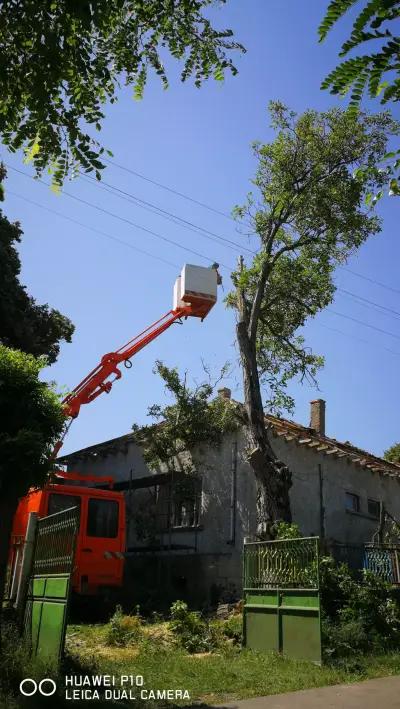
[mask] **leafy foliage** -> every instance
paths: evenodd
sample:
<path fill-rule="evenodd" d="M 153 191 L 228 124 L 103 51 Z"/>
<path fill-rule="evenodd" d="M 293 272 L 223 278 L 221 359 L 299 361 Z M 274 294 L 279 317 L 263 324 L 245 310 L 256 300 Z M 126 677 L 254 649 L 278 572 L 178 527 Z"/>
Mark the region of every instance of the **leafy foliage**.
<path fill-rule="evenodd" d="M 271 122 L 276 132 L 276 140 L 267 144 L 254 143 L 254 154 L 259 164 L 254 182 L 261 195 L 259 201 L 250 193 L 246 205 L 235 209 L 236 216 L 248 218 L 260 239 L 259 252 L 249 265 L 243 264 L 233 275 L 235 290 L 228 295 L 227 301 L 229 306 L 239 309 L 239 293 L 243 300 L 243 314 L 250 340 L 255 343 L 258 369 L 261 382 L 269 392 L 265 405 L 272 412 L 293 408 L 294 401 L 287 393 L 287 385 L 295 376 L 313 381 L 324 360 L 307 348 L 298 329 L 332 301 L 335 290 L 332 278 L 335 267 L 344 261 L 372 235 L 380 231 L 379 219 L 363 205 L 365 194 L 381 184 L 380 176 L 370 176 L 364 183 L 354 179 L 352 173 L 359 165 L 376 162 L 385 154 L 387 135 L 394 123 L 386 113 L 377 116 L 355 115 L 336 109 L 321 113 L 309 110 L 299 117 L 277 101 L 270 104 Z"/>
<path fill-rule="evenodd" d="M 0 435 L 0 487 L 3 499 L 24 494 L 31 485 L 42 485 L 51 468 L 50 454 L 54 445 L 60 437 L 64 427 L 65 419 L 60 399 L 48 384 L 39 380 L 39 375 L 46 362 L 44 358 L 37 359 L 32 356 L 0 345 L 0 416 L 3 423 Z"/>
<path fill-rule="evenodd" d="M 361 652 L 381 651 L 385 652 L 398 646 L 400 638 L 400 608 L 395 599 L 393 590 L 389 584 L 370 572 L 364 571 L 360 582 L 355 579 L 346 564 L 338 564 L 330 557 L 322 557 L 319 564 L 323 639 L 325 656 L 343 657 Z"/>
<path fill-rule="evenodd" d="M 362 8 L 354 21 L 350 37 L 343 43 L 339 56 L 345 57 L 353 50 L 362 49 L 366 42 L 368 47 L 376 50 L 347 58 L 331 71 L 322 83 L 321 88 L 330 90 L 331 94 L 350 95 L 350 110 L 356 112 L 365 92 L 371 98 L 378 98 L 381 104 L 400 101 L 400 83 L 398 58 L 400 49 L 400 36 L 396 33 L 400 11 L 400 0 L 364 0 Z M 331 0 L 324 18 L 319 27 L 319 37 L 322 42 L 336 22 L 350 9 L 356 4 L 359 0 Z M 389 183 L 389 195 L 400 195 L 400 188 L 398 180 L 398 171 L 400 167 L 400 151 L 398 150 L 386 154 L 379 168 L 384 172 Z M 367 163 L 360 176 L 378 169 L 376 165 Z M 378 192 L 376 196 L 379 200 L 382 194 Z M 396 158 L 394 162 L 390 162 L 392 158 Z"/>
<path fill-rule="evenodd" d="M 0 209 L 0 261 L 2 265 L 2 275 L 0 283 L 0 341 L 8 347 L 15 348 L 36 356 L 46 355 L 49 364 L 53 363 L 58 356 L 60 339 L 70 343 L 74 328 L 72 322 L 56 310 L 50 309 L 48 305 L 38 305 L 32 297 L 28 295 L 25 288 L 19 281 L 21 266 L 19 255 L 16 247 L 20 242 L 23 233 L 18 222 L 12 224 Z M 0 167 L 0 183 L 5 175 L 4 168 Z"/>
<path fill-rule="evenodd" d="M 387 461 L 395 463 L 400 463 L 400 443 L 396 443 L 384 452 L 384 456 L 383 456 Z"/>
<path fill-rule="evenodd" d="M 222 624 L 222 631 L 223 635 L 229 639 L 234 641 L 235 644 L 241 645 L 243 640 L 243 617 L 242 613 L 232 615 L 226 620 Z"/>
<path fill-rule="evenodd" d="M 235 75 L 236 70 L 229 55 L 232 50 L 244 51 L 243 47 L 232 40 L 232 30 L 216 30 L 204 13 L 214 0 L 144 0 L 118 1 L 98 0 L 94 3 L 88 0 L 26 1 L 19 3 L 9 1 L 1 3 L 0 18 L 0 132 L 3 142 L 12 152 L 24 147 L 27 162 L 32 162 L 39 175 L 47 166 L 53 174 L 53 182 L 59 186 L 67 175 L 74 175 L 81 168 L 86 172 L 95 171 L 98 180 L 104 166 L 101 157 L 105 151 L 93 137 L 93 129 L 100 130 L 106 102 L 115 103 L 121 85 L 132 86 L 135 100 L 142 98 L 150 69 L 159 77 L 164 87 L 169 87 L 163 59 L 167 52 L 175 59 L 183 63 L 181 81 L 192 78 L 198 88 L 209 76 L 220 82 L 228 70 Z"/>
<path fill-rule="evenodd" d="M 139 640 L 143 636 L 142 627 L 142 622 L 139 616 L 124 615 L 121 605 L 118 605 L 108 625 L 105 640 L 106 644 L 112 646 L 125 647 Z"/>
<path fill-rule="evenodd" d="M 172 605 L 170 610 L 171 618 L 169 627 L 180 645 L 190 653 L 209 651 L 214 648 L 217 642 L 216 636 L 213 632 L 211 626 L 202 619 L 200 613 L 193 611 L 189 611 L 187 604 L 183 601 L 177 600 Z"/>
<path fill-rule="evenodd" d="M 182 380 L 176 368 L 169 368 L 158 360 L 154 370 L 164 381 L 166 389 L 174 398 L 174 403 L 166 406 L 154 405 L 149 408 L 148 415 L 157 422 L 141 428 L 134 426 L 137 442 L 143 446 L 145 460 L 154 470 L 163 465 L 170 466 L 176 457 L 194 449 L 203 442 L 213 446 L 219 445 L 225 432 L 236 430 L 238 423 L 237 407 L 230 401 L 219 397 L 209 401 L 217 383 L 209 381 L 201 384 L 193 389 L 187 386 L 186 379 Z M 194 472 L 190 461 L 184 465 L 186 473 Z M 221 373 L 221 378 L 226 372 L 228 368 L 224 367 Z"/>
<path fill-rule="evenodd" d="M 289 523 L 282 521 L 275 523 L 275 538 L 279 540 L 292 539 L 297 539 L 302 536 L 299 528 L 297 524 L 293 523 Z"/>

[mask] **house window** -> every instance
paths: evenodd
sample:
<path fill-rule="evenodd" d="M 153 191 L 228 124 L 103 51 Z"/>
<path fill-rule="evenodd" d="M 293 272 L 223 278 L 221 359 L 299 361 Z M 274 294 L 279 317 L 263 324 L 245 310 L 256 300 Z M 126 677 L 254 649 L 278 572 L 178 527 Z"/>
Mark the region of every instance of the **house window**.
<path fill-rule="evenodd" d="M 191 527 L 196 525 L 196 511 L 195 500 L 191 499 L 184 500 L 178 501 L 175 505 L 173 520 L 173 527 Z"/>
<path fill-rule="evenodd" d="M 188 476 L 174 483 L 172 494 L 172 504 L 171 527 L 193 527 L 199 525 L 199 512 L 201 493 L 201 480 L 194 476 Z"/>
<path fill-rule="evenodd" d="M 380 503 L 377 501 L 372 499 L 368 499 L 368 514 L 373 517 L 377 519 L 379 518 L 380 514 Z"/>
<path fill-rule="evenodd" d="M 346 509 L 353 512 L 359 512 L 360 510 L 360 499 L 358 495 L 348 492 L 346 492 Z"/>

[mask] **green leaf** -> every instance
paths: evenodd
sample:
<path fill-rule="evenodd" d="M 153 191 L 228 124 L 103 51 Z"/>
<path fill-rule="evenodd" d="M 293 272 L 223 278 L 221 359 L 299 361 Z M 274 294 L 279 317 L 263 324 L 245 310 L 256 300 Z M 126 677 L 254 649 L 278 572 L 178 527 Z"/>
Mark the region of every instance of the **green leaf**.
<path fill-rule="evenodd" d="M 36 136 L 34 141 L 26 152 L 25 159 L 24 157 L 24 162 L 25 164 L 29 164 L 39 152 L 40 150 L 40 139 Z"/>

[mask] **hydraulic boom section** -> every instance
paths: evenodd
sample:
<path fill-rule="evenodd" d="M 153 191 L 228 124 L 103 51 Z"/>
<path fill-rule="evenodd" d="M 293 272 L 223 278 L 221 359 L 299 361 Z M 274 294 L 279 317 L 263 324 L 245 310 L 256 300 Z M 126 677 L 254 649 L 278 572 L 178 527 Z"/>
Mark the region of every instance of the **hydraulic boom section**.
<path fill-rule="evenodd" d="M 202 267 L 186 264 L 183 268 L 180 276 L 176 279 L 173 296 L 173 309 L 168 311 L 165 315 L 117 350 L 103 355 L 100 362 L 62 401 L 66 416 L 73 420 L 78 416 L 82 405 L 90 403 L 101 394 L 110 392 L 114 382 L 123 376 L 119 366 L 122 362 L 128 369 L 131 365 L 131 358 L 165 331 L 175 322 L 190 316 L 199 318 L 203 320 L 214 305 L 217 299 L 217 287 L 221 282 L 221 278 L 218 272 L 218 264 L 214 264 L 211 268 Z M 56 446 L 54 453 L 57 454 L 63 444 L 61 440 Z"/>
<path fill-rule="evenodd" d="M 124 363 L 129 369 L 131 358 L 168 328 L 176 321 L 191 314 L 190 306 L 175 311 L 171 310 L 148 328 L 117 350 L 103 355 L 99 364 L 75 387 L 71 393 L 64 398 L 63 403 L 65 412 L 68 417 L 74 418 L 78 416 L 81 406 L 89 403 L 95 399 L 103 392 L 108 393 L 110 392 L 114 382 L 122 377 L 122 372 L 117 365 Z"/>

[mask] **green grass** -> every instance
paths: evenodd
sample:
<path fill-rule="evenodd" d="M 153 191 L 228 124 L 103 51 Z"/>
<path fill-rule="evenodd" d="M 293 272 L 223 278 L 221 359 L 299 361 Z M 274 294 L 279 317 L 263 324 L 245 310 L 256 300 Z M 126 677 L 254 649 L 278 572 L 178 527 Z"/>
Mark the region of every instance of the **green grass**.
<path fill-rule="evenodd" d="M 124 674 L 140 674 L 144 676 L 146 687 L 154 689 L 173 688 L 188 689 L 192 702 L 219 703 L 230 700 L 267 695 L 335 684 L 352 682 L 370 678 L 396 674 L 400 674 L 400 653 L 377 657 L 369 656 L 355 658 L 350 661 L 319 667 L 311 663 L 287 659 L 275 654 L 257 653 L 227 644 L 221 649 L 209 654 L 191 655 L 172 644 L 163 635 L 163 629 L 161 625 L 159 640 L 155 641 L 150 638 L 126 648 L 107 647 L 104 643 L 106 626 L 70 626 L 68 647 L 81 662 L 95 665 L 99 673 L 119 675 Z M 147 706 L 152 706 L 152 702 L 146 702 Z"/>
<path fill-rule="evenodd" d="M 146 689 L 180 689 L 189 691 L 190 702 L 140 701 L 140 689 L 135 692 L 136 701 L 96 701 L 97 709 L 130 709 L 135 706 L 139 709 L 151 709 L 196 703 L 211 705 L 240 699 L 363 680 L 376 677 L 400 674 L 400 653 L 380 656 L 356 656 L 349 660 L 319 667 L 311 663 L 287 659 L 279 655 L 258 653 L 243 649 L 223 635 L 224 621 L 213 621 L 212 625 L 220 631 L 218 647 L 214 652 L 191 654 L 177 645 L 167 623 L 145 624 L 138 635 L 125 647 L 110 645 L 110 625 L 70 625 L 67 634 L 67 653 L 66 664 L 58 676 L 31 664 L 13 634 L 9 635 L 7 662 L 2 665 L 0 676 L 0 707 L 6 709 L 40 709 L 56 705 L 65 709 L 72 706 L 72 702 L 64 697 L 64 674 L 91 675 L 115 675 L 117 679 L 122 675 L 143 675 Z M 19 698 L 17 690 L 20 678 L 27 676 L 36 677 L 50 676 L 57 680 L 59 692 L 47 701 L 40 697 L 27 699 Z M 73 709 L 88 706 L 88 702 L 73 700 Z"/>

